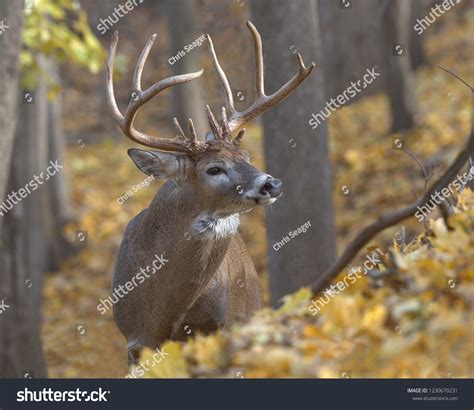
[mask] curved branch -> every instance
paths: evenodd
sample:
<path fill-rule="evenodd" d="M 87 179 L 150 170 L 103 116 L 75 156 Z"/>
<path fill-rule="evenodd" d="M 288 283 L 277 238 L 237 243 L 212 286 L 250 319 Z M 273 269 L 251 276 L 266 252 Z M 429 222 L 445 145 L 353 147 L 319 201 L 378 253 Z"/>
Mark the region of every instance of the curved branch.
<path fill-rule="evenodd" d="M 362 248 L 380 232 L 414 215 L 419 207 L 429 201 L 432 194 L 443 189 L 452 181 L 462 168 L 468 161 L 471 155 L 474 155 L 474 132 L 472 129 L 468 142 L 464 150 L 458 155 L 456 159 L 446 172 L 427 190 L 423 197 L 413 204 L 392 212 L 382 215 L 374 222 L 365 227 L 347 246 L 342 254 L 337 261 L 310 285 L 311 291 L 316 294 L 322 291 L 338 273 L 348 265 Z"/>

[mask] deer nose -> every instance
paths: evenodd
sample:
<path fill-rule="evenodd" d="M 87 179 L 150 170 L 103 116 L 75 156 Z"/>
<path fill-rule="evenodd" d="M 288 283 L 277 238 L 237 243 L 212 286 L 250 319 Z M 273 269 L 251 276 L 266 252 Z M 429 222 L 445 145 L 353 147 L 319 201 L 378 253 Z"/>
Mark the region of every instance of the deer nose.
<path fill-rule="evenodd" d="M 282 192 L 281 188 L 282 184 L 283 183 L 279 180 L 274 178 L 269 178 L 263 185 L 260 190 L 261 195 L 266 195 L 268 194 L 271 198 L 275 198 L 280 196 Z"/>

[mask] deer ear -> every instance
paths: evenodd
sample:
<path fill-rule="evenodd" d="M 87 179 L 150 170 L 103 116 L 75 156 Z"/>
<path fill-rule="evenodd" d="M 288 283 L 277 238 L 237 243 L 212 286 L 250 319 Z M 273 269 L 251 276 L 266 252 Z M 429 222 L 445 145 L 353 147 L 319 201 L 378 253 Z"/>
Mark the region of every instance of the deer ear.
<path fill-rule="evenodd" d="M 145 174 L 162 179 L 171 179 L 178 178 L 180 173 L 180 159 L 185 157 L 185 155 L 158 151 L 148 151 L 137 149 L 129 149 L 128 154 L 139 169 Z"/>

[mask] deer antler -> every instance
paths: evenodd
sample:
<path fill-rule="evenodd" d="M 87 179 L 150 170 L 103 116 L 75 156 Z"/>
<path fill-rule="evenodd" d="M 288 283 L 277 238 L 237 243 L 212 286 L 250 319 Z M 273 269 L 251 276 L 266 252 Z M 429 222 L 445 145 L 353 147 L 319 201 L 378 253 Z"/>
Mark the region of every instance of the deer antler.
<path fill-rule="evenodd" d="M 143 69 L 151 48 L 156 38 L 156 34 L 152 35 L 147 42 L 143 50 L 135 68 L 132 85 L 133 89 L 131 99 L 124 115 L 120 112 L 115 99 L 113 84 L 113 69 L 116 50 L 118 42 L 118 32 L 115 32 L 113 36 L 109 51 L 107 70 L 107 102 L 112 116 L 126 136 L 137 143 L 150 147 L 165 151 L 183 152 L 192 155 L 202 152 L 205 148 L 205 144 L 197 140 L 196 134 L 192 120 L 189 120 L 189 125 L 190 137 L 186 136 L 176 118 L 174 118 L 174 123 L 178 133 L 177 137 L 173 139 L 167 139 L 156 137 L 140 132 L 134 128 L 134 123 L 137 113 L 141 106 L 163 90 L 169 87 L 191 81 L 201 76 L 203 72 L 203 69 L 197 72 L 174 76 L 162 80 L 143 91 L 141 87 L 141 80 Z"/>
<path fill-rule="evenodd" d="M 216 55 L 211 37 L 207 35 L 209 51 L 215 69 L 218 75 L 225 94 L 225 106 L 222 110 L 222 118 L 220 124 L 215 118 L 208 105 L 206 108 L 209 123 L 214 134 L 217 138 L 230 141 L 232 133 L 273 106 L 281 102 L 290 94 L 307 78 L 314 68 L 316 64 L 312 63 L 309 67 L 305 67 L 301 54 L 297 53 L 298 71 L 290 80 L 274 93 L 268 96 L 264 92 L 264 73 L 262 43 L 260 34 L 252 23 L 248 20 L 247 25 L 251 32 L 254 40 L 255 64 L 255 100 L 251 106 L 242 112 L 238 112 L 235 108 L 231 89 L 227 78 L 223 70 L 220 65 Z M 233 140 L 234 144 L 239 145 L 243 136 L 244 128 Z M 228 112 L 231 117 L 226 117 Z"/>
<path fill-rule="evenodd" d="M 205 150 L 207 144 L 198 141 L 192 120 L 189 120 L 189 129 L 190 137 L 186 135 L 175 117 L 174 123 L 178 133 L 177 137 L 173 139 L 166 139 L 153 136 L 140 132 L 134 128 L 134 121 L 140 107 L 166 88 L 191 81 L 202 75 L 203 70 L 196 72 L 170 77 L 160 81 L 143 91 L 141 87 L 141 80 L 143 69 L 151 48 L 156 38 L 156 34 L 150 37 L 142 52 L 135 68 L 132 85 L 133 89 L 131 99 L 124 115 L 120 111 L 115 100 L 113 84 L 113 69 L 118 39 L 118 32 L 114 32 L 110 47 L 107 68 L 107 102 L 112 116 L 127 137 L 136 142 L 143 145 L 165 151 L 183 152 L 193 156 Z M 268 96 L 264 90 L 264 77 L 262 43 L 260 35 L 253 24 L 248 20 L 247 25 L 252 34 L 254 42 L 256 79 L 255 84 L 255 100 L 251 106 L 242 112 L 238 112 L 235 108 L 231 89 L 225 73 L 221 67 L 217 58 L 211 38 L 207 35 L 209 50 L 212 60 L 224 90 L 225 98 L 225 105 L 222 109 L 221 122 L 217 121 L 209 106 L 205 106 L 210 127 L 216 137 L 221 140 L 231 141 L 236 145 L 240 145 L 245 129 L 241 130 L 232 141 L 232 133 L 273 106 L 281 102 L 299 86 L 309 75 L 316 65 L 312 63 L 309 67 L 305 67 L 301 55 L 297 53 L 298 71 L 290 80 L 274 93 Z"/>

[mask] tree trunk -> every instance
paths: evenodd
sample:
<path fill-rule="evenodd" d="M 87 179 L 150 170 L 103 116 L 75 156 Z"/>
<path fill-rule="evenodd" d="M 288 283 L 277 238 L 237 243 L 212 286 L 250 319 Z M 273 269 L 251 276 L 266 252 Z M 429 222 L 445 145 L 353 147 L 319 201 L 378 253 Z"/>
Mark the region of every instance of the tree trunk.
<path fill-rule="evenodd" d="M 381 73 L 381 79 L 374 82 L 360 93 L 349 100 L 347 104 L 354 103 L 357 99 L 384 91 L 388 97 L 391 111 L 393 132 L 411 128 L 415 122 L 415 87 L 410 58 L 413 54 L 415 64 L 419 64 L 422 57 L 422 38 L 414 32 L 412 20 L 418 12 L 418 1 L 392 0 L 375 0 L 351 1 L 351 8 L 344 9 L 339 1 L 327 0 L 320 0 L 321 35 L 325 52 L 320 64 L 323 68 L 326 75 L 325 82 L 329 97 L 335 97 L 341 93 L 354 81 L 360 80 L 368 68 L 377 67 L 377 71 Z"/>
<path fill-rule="evenodd" d="M 415 123 L 415 83 L 411 66 L 408 48 L 410 35 L 408 28 L 410 16 L 410 4 L 403 0 L 392 0 L 388 5 L 385 11 L 385 16 L 386 26 L 384 32 L 384 50 L 383 63 L 384 67 L 383 71 L 387 91 L 390 103 L 392 115 L 392 132 L 396 132 L 409 129 L 413 127 Z"/>
<path fill-rule="evenodd" d="M 34 249 L 35 245 L 34 241 L 25 242 L 23 233 L 30 228 L 26 219 L 27 212 L 25 208 L 26 202 L 20 202 L 0 218 L 0 315 L 0 377 L 46 376 L 46 370 L 42 352 L 40 335 L 39 304 L 41 289 L 41 272 L 37 269 L 29 270 L 38 261 L 31 257 L 27 263 L 27 249 Z M 25 168 L 27 160 L 23 148 L 30 142 L 15 138 L 15 129 L 18 110 L 18 99 L 19 79 L 18 58 L 21 47 L 21 36 L 23 17 L 22 2 L 10 0 L 0 3 L 0 14 L 9 28 L 0 36 L 0 80 L 1 84 L 0 103 L 0 197 L 2 201 L 6 198 L 6 193 L 18 189 L 26 178 Z M 41 245 L 43 239 L 37 234 L 36 238 Z M 24 108 L 33 109 L 33 105 L 25 106 Z M 13 151 L 15 160 L 11 161 Z M 22 124 L 26 119 L 21 116 Z"/>
<path fill-rule="evenodd" d="M 60 99 L 48 101 L 48 85 L 45 77 L 40 77 L 31 103 L 21 100 L 18 105 L 17 110 L 21 119 L 17 126 L 10 172 L 9 192 L 18 192 L 22 199 L 13 206 L 4 217 L 5 230 L 2 234 L 2 251 L 0 261 L 4 294 L 7 299 L 9 307 L 0 324 L 1 351 L 2 361 L 7 364 L 0 369 L 0 375 L 10 377 L 23 377 L 27 373 L 33 377 L 46 377 L 46 367 L 42 351 L 41 334 L 41 295 L 43 272 L 58 269 L 60 260 L 72 254 L 75 249 L 65 238 L 62 232 L 63 225 L 72 218 L 66 176 L 63 169 L 55 170 L 50 164 L 56 163 L 63 168 L 65 161 L 64 143 L 60 122 Z M 46 73 L 55 81 L 60 82 L 56 62 L 39 55 L 35 58 Z M 29 195 L 21 196 L 20 189 L 26 189 Z"/>
<path fill-rule="evenodd" d="M 19 69 L 18 58 L 21 47 L 21 36 L 23 20 L 22 2 L 13 0 L 2 1 L 0 3 L 0 16 L 5 24 L 10 27 L 0 36 L 0 136 L 0 198 L 2 202 L 7 188 L 11 154 L 13 145 L 14 133 L 17 115 L 16 107 L 19 79 Z M 0 230 L 2 223 L 2 219 L 0 216 Z"/>
<path fill-rule="evenodd" d="M 263 115 L 267 172 L 283 181 L 284 196 L 272 206 L 267 215 L 271 301 L 275 307 L 282 296 L 308 284 L 335 261 L 335 232 L 334 228 L 331 181 L 331 168 L 328 156 L 328 130 L 324 123 L 313 132 L 308 123 L 312 112 L 317 112 L 323 108 L 325 101 L 322 72 L 317 68 L 306 81 L 286 100 Z M 296 57 L 289 51 L 296 48 L 302 55 L 307 65 L 320 59 L 319 27 L 316 3 L 312 1 L 259 0 L 252 3 L 255 25 L 261 34 L 264 47 L 265 68 L 267 93 L 271 93 L 290 79 L 297 70 Z M 311 224 L 306 233 L 301 233 L 275 251 L 276 243 L 307 222 Z"/>
<path fill-rule="evenodd" d="M 424 15 L 425 8 L 423 3 L 419 0 L 410 2 L 410 24 L 408 28 L 409 32 L 409 52 L 411 65 L 413 69 L 420 67 L 426 60 L 426 56 L 424 51 L 423 42 L 423 36 L 418 34 L 413 28 L 416 23 L 417 19 L 422 18 Z"/>
<path fill-rule="evenodd" d="M 47 209 L 46 204 L 47 194 L 46 185 L 39 185 L 35 191 L 29 183 L 44 172 L 48 157 L 47 122 L 47 88 L 44 80 L 40 80 L 32 104 L 24 104 L 22 100 L 17 108 L 21 119 L 17 127 L 10 172 L 9 192 L 19 192 L 19 189 L 28 185 L 31 193 L 18 202 L 4 217 L 5 228 L 2 234 L 1 267 L 2 295 L 7 298 L 8 310 L 3 313 L 0 322 L 0 353 L 2 365 L 0 369 L 0 377 L 46 377 L 46 367 L 42 351 L 41 334 L 41 302 L 42 276 L 46 266 L 46 253 L 47 243 L 45 239 L 44 216 Z"/>
<path fill-rule="evenodd" d="M 177 1 L 173 0 L 168 2 L 166 7 L 168 15 L 170 38 L 170 56 L 174 56 L 187 45 L 191 43 L 204 33 L 199 32 L 195 18 L 196 0 L 183 0 Z M 199 79 L 190 82 L 183 86 L 172 87 L 173 97 L 173 112 L 182 126 L 187 128 L 188 119 L 192 118 L 198 135 L 202 138 L 208 129 L 207 120 L 205 114 L 205 104 L 202 95 L 202 87 Z M 172 65 L 173 75 L 177 75 L 197 71 L 202 68 L 199 57 L 200 48 L 191 50 Z"/>
<path fill-rule="evenodd" d="M 59 261 L 76 253 L 78 249 L 73 246 L 65 237 L 63 233 L 63 227 L 74 219 L 69 193 L 69 186 L 67 176 L 64 172 L 60 172 L 48 181 L 48 185 L 43 189 L 47 189 L 48 193 L 46 200 L 47 204 L 44 221 L 46 226 L 47 242 L 49 247 L 48 254 L 48 270 L 56 272 L 59 268 Z M 59 160 L 61 164 L 65 164 L 65 143 L 61 123 L 61 95 L 58 95 L 55 99 L 47 102 L 47 116 L 48 160 L 42 167 L 47 167 L 49 162 Z M 61 80 L 59 73 L 57 62 L 51 58 L 44 62 L 48 68 L 48 73 L 54 81 L 59 84 Z"/>
<path fill-rule="evenodd" d="M 351 6 L 345 9 L 340 1 L 328 0 L 319 0 L 320 38 L 324 52 L 324 57 L 318 62 L 318 66 L 324 70 L 324 83 L 326 87 L 327 97 L 335 98 L 349 87 L 352 81 L 356 82 L 361 80 L 367 69 L 376 66 L 380 69 L 382 59 L 386 57 L 383 53 L 382 33 L 385 28 L 384 12 L 388 6 L 387 2 L 393 0 L 369 0 L 345 2 Z M 346 104 L 350 104 L 362 98 L 384 91 L 383 81 L 377 80 L 361 92 L 351 98 Z"/>

